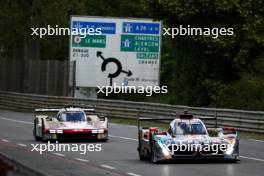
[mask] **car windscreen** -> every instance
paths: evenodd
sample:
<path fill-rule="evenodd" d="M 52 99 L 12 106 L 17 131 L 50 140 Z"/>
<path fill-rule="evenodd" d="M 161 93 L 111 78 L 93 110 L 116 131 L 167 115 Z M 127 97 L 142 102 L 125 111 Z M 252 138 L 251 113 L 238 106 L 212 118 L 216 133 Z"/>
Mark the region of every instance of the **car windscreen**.
<path fill-rule="evenodd" d="M 63 121 L 83 121 L 87 120 L 85 118 L 85 114 L 82 112 L 63 112 L 61 115 L 61 116 L 60 120 Z"/>
<path fill-rule="evenodd" d="M 175 123 L 173 131 L 174 136 L 175 135 L 202 135 L 206 134 L 206 130 L 203 124 L 199 122 L 177 122 L 179 123 Z"/>

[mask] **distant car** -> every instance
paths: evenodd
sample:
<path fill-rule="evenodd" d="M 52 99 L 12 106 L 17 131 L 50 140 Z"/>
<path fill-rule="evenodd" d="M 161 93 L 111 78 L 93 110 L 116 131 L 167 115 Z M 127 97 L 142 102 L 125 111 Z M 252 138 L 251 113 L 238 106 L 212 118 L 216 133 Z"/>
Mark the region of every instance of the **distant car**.
<path fill-rule="evenodd" d="M 61 109 L 35 109 L 34 120 L 34 127 L 33 134 L 36 140 L 40 140 L 45 141 L 49 140 L 72 139 L 96 139 L 104 141 L 108 140 L 108 120 L 106 117 L 97 115 L 94 109 L 85 109 L 68 106 Z"/>
<path fill-rule="evenodd" d="M 140 122 L 143 121 L 166 120 L 165 119 L 139 118 L 138 129 L 138 148 L 139 156 L 141 160 L 145 160 L 150 159 L 151 162 L 156 163 L 162 161 L 176 160 L 183 159 L 218 159 L 222 160 L 232 161 L 236 162 L 239 158 L 239 142 L 237 133 L 235 129 L 230 127 L 228 128 L 211 128 L 207 130 L 205 125 L 202 120 L 198 118 L 194 118 L 193 115 L 188 115 L 184 114 L 172 119 L 168 120 L 172 120 L 167 131 L 161 130 L 156 127 L 140 127 Z"/>

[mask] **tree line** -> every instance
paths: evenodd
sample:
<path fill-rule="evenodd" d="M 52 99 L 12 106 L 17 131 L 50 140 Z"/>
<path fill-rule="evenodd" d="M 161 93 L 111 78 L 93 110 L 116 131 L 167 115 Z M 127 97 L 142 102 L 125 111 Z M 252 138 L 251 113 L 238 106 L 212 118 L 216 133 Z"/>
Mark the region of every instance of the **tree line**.
<path fill-rule="evenodd" d="M 64 27 L 70 27 L 70 15 L 122 17 L 152 18 L 156 20 L 162 20 L 164 27 L 192 26 L 202 28 L 206 27 L 211 28 L 218 27 L 233 28 L 234 36 L 220 36 L 216 38 L 202 35 L 180 36 L 173 38 L 163 36 L 160 78 L 161 84 L 168 86 L 168 93 L 164 95 L 156 95 L 149 97 L 142 95 L 111 95 L 110 98 L 138 101 L 147 101 L 194 106 L 229 108 L 257 110 L 264 110 L 264 2 L 260 0 L 217 0 L 213 1 L 209 0 L 198 1 L 194 0 L 135 0 L 131 1 L 117 0 L 108 1 L 104 0 L 23 0 L 1 0 L 0 13 L 0 57 L 14 57 L 18 51 L 24 52 L 25 44 L 28 44 L 29 48 L 38 46 L 40 59 L 55 59 L 64 60 L 68 59 L 69 36 L 48 36 L 40 40 L 29 35 L 31 27 L 53 25 Z"/>

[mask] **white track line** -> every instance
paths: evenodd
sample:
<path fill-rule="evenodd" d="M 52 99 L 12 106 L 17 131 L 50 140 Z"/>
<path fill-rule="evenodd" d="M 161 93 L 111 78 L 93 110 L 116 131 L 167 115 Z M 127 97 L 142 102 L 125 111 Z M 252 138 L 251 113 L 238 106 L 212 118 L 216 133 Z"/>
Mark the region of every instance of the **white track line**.
<path fill-rule="evenodd" d="M 0 116 L 0 119 L 14 122 L 26 124 L 34 124 L 31 122 L 19 120 L 10 119 L 3 117 Z M 124 139 L 126 140 L 137 141 L 137 139 L 125 137 L 121 136 L 109 135 L 110 137 Z"/>
<path fill-rule="evenodd" d="M 6 139 L 2 139 L 3 142 L 8 142 L 9 144 L 10 141 Z"/>
<path fill-rule="evenodd" d="M 17 144 L 18 146 L 27 147 L 27 145 L 20 143 Z"/>
<path fill-rule="evenodd" d="M 264 140 L 251 139 L 250 138 L 251 141 L 260 142 L 264 142 Z"/>
<path fill-rule="evenodd" d="M 9 121 L 16 122 L 24 124 L 34 124 L 31 122 L 19 120 L 16 120 L 3 117 L 0 116 L 0 119 Z"/>
<path fill-rule="evenodd" d="M 141 175 L 129 172 L 130 173 L 126 173 L 129 175 L 134 176 L 141 176 Z"/>
<path fill-rule="evenodd" d="M 264 159 L 261 159 L 253 157 L 241 156 L 241 155 L 238 157 L 243 158 L 253 160 L 264 162 Z"/>
<path fill-rule="evenodd" d="M 52 153 L 55 155 L 63 157 L 66 156 L 64 154 L 56 153 Z"/>
<path fill-rule="evenodd" d="M 137 126 L 132 125 L 122 124 L 126 127 L 135 128 L 137 128 Z M 120 126 L 120 124 L 114 123 L 109 123 L 109 125 L 114 126 Z"/>
<path fill-rule="evenodd" d="M 77 160 L 83 162 L 89 162 L 89 160 L 87 160 L 79 158 L 74 158 Z"/>
<path fill-rule="evenodd" d="M 113 169 L 117 169 L 116 168 L 108 165 L 102 164 L 103 165 L 99 165 L 102 167 L 113 170 Z"/>
<path fill-rule="evenodd" d="M 125 137 L 121 136 L 109 135 L 108 136 L 110 137 L 123 139 L 135 141 L 137 141 L 137 139 Z"/>
<path fill-rule="evenodd" d="M 18 120 L 10 119 L 3 117 L 0 116 L 0 119 L 4 120 L 11 121 L 19 123 L 28 124 L 32 124 L 34 123 L 26 121 Z M 138 140 L 134 138 L 130 138 L 121 136 L 109 135 L 110 137 L 115 138 L 123 139 L 132 141 L 136 141 Z M 239 156 L 242 158 L 253 160 L 264 162 L 264 159 L 254 158 L 255 157 Z M 4 142 L 10 142 L 9 140 L 3 139 L 1 140 Z M 65 156 L 65 155 L 57 153 L 58 154 L 54 153 L 56 155 L 61 156 Z M 264 142 L 264 141 L 260 140 L 255 140 L 253 141 L 263 142 Z M 111 165 L 110 167 L 112 168 Z"/>

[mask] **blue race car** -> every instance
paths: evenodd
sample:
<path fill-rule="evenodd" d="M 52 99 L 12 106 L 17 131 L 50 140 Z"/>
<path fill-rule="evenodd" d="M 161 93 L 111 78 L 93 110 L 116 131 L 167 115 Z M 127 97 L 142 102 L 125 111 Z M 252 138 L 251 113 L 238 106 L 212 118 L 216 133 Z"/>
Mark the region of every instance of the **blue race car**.
<path fill-rule="evenodd" d="M 196 118 L 192 115 L 187 114 L 183 114 L 173 119 L 138 118 L 138 147 L 139 157 L 141 160 L 150 159 L 151 162 L 156 163 L 162 161 L 185 159 L 219 159 L 223 161 L 230 161 L 234 162 L 238 161 L 239 157 L 239 142 L 237 133 L 235 129 L 230 127 L 228 128 L 209 128 L 207 129 L 203 121 L 198 118 Z M 165 120 L 171 120 L 168 130 L 162 130 L 157 127 L 141 127 L 140 124 L 141 121 L 155 121 L 158 120 L 160 121 Z"/>

